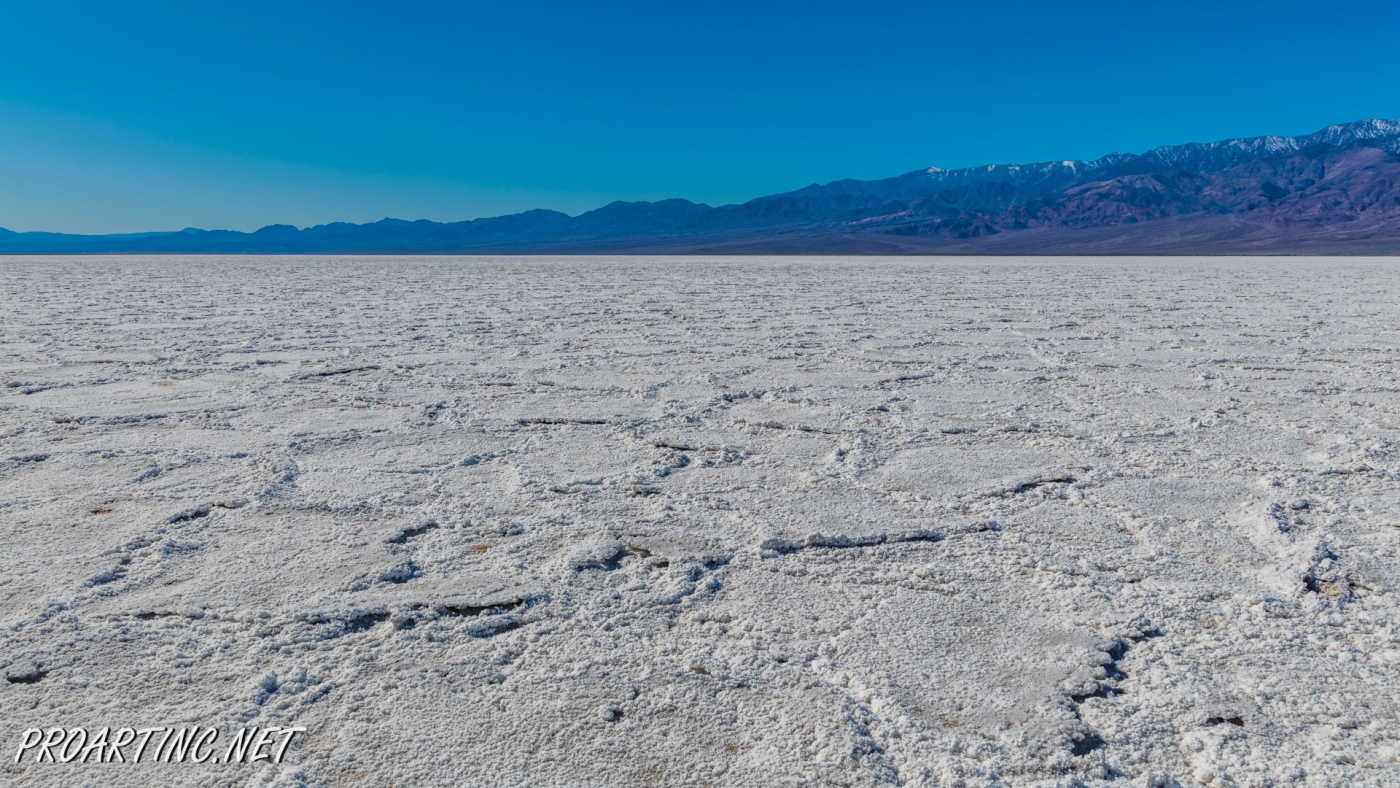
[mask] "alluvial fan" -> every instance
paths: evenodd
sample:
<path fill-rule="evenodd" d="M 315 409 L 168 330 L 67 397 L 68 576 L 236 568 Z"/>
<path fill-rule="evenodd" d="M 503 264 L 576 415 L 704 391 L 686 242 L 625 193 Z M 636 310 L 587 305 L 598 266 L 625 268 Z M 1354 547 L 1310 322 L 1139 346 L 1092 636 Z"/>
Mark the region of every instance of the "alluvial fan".
<path fill-rule="evenodd" d="M 0 730 L 5 775 L 26 786 L 451 785 L 1380 786 L 1400 783 L 1400 453 L 1400 261 L 1383 259 L 0 258 Z M 167 748 L 141 759 L 11 757 L 29 729 L 218 728 L 210 760 L 175 764 Z M 250 728 L 304 728 L 280 759 L 229 762 L 227 737 Z"/>

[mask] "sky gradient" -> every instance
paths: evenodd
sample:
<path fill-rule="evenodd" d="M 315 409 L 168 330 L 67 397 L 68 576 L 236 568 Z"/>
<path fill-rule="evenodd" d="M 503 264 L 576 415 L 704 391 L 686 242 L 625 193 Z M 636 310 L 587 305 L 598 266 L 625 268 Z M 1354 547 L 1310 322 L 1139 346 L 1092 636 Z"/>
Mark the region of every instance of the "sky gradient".
<path fill-rule="evenodd" d="M 250 230 L 271 223 L 304 225 L 385 218 L 459 220 L 543 207 L 575 214 L 613 201 L 679 197 L 718 205 L 845 177 L 878 179 L 921 168 L 1097 157 L 1108 152 L 1258 134 L 1300 134 L 1364 117 L 1400 117 L 1400 71 L 1393 64 L 1400 3 L 1230 3 L 928 3 L 880 2 L 557 3 L 304 2 L 300 3 L 50 2 L 0 5 L 0 228 L 89 233 L 207 228 Z"/>

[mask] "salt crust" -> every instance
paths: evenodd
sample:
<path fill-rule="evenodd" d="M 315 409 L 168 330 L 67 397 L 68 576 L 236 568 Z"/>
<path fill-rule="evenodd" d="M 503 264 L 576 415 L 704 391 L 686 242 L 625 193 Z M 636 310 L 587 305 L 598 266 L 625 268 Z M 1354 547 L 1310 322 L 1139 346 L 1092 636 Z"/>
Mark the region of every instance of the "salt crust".
<path fill-rule="evenodd" d="M 945 786 L 1379 786 L 1400 784 L 1400 645 L 1397 598 L 1400 271 L 1395 260 L 1229 259 L 672 259 L 0 258 L 0 668 L 0 730 L 6 778 L 23 786 L 874 785 Z M 309 730 L 279 766 L 13 764 L 22 729 L 59 725 L 304 725 Z"/>

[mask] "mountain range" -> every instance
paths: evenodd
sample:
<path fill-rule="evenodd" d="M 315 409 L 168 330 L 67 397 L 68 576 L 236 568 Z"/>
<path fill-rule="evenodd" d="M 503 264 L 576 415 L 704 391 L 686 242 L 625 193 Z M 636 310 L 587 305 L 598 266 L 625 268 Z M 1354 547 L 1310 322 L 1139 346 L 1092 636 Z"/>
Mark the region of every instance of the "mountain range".
<path fill-rule="evenodd" d="M 0 254 L 132 253 L 285 254 L 609 253 L 808 254 L 1400 254 L 1400 120 L 1363 120 L 1296 137 L 1269 136 L 1161 147 L 1142 154 L 1113 153 L 1093 161 L 1064 161 L 945 170 L 931 167 L 882 180 L 842 180 L 718 207 L 677 199 L 654 202 L 618 202 L 575 216 L 548 210 L 448 223 L 389 219 L 367 224 L 334 223 L 305 228 L 274 224 L 249 233 L 220 230 L 93 236 L 0 230 Z"/>

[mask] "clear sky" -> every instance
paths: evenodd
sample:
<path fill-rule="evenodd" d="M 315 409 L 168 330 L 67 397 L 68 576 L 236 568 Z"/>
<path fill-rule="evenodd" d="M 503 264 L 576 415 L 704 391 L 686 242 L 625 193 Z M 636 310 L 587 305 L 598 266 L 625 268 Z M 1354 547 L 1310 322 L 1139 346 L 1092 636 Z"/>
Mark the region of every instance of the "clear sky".
<path fill-rule="evenodd" d="M 845 177 L 883 178 L 919 168 L 1096 157 L 1117 150 L 1139 152 L 1159 145 L 1263 134 L 1297 134 L 1364 117 L 1400 117 L 1400 2 L 1194 2 L 820 2 L 390 2 L 0 1 L 0 226 L 19 231 L 122 232 L 200 227 L 250 230 L 269 223 L 311 224 L 384 218 L 458 220 L 542 207 L 577 213 L 619 199 L 685 198 L 717 205 Z"/>

